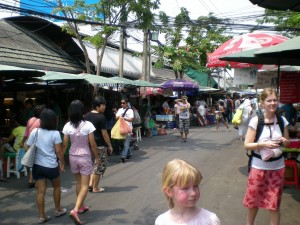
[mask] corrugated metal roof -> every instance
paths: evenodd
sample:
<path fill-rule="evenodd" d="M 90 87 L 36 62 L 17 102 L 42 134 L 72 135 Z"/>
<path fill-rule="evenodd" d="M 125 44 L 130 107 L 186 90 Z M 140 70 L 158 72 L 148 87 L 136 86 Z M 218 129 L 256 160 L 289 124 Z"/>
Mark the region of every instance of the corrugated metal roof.
<path fill-rule="evenodd" d="M 85 66 L 77 59 L 70 56 L 49 37 L 42 32 L 43 29 L 52 30 L 53 33 L 63 32 L 59 29 L 53 27 L 57 26 L 45 20 L 35 18 L 32 20 L 28 20 L 26 26 L 28 27 L 23 27 L 22 23 L 9 18 L 9 19 L 0 21 L 0 63 L 2 64 L 11 65 L 34 69 L 58 71 L 62 72 L 77 73 L 85 70 Z M 32 30 L 29 29 L 31 22 L 36 30 Z M 36 28 L 38 25 L 40 21 L 40 29 Z M 48 27 L 42 27 L 46 23 Z M 62 34 L 67 37 L 69 35 Z M 27 18 L 33 18 L 31 17 L 24 17 Z M 61 34 L 56 36 L 61 36 Z"/>
<path fill-rule="evenodd" d="M 124 52 L 124 59 L 123 76 L 132 79 L 138 79 L 141 77 L 142 73 L 142 59 L 131 54 L 126 52 Z M 105 51 L 102 62 L 101 68 L 101 72 L 118 75 L 119 71 L 119 50 L 111 47 L 106 46 Z M 90 60 L 95 64 L 93 65 L 97 65 L 97 55 L 96 48 L 91 44 L 87 42 L 84 42 L 88 52 Z M 74 39 L 74 40 L 80 47 L 78 40 Z M 153 72 L 151 76 L 154 76 Z"/>
<path fill-rule="evenodd" d="M 175 79 L 175 75 L 173 70 L 169 69 L 161 68 L 163 69 L 154 68 L 153 66 L 152 70 L 155 75 L 155 77 L 151 76 L 150 78 L 150 82 L 158 84 L 160 84 L 166 81 L 171 79 Z M 184 80 L 188 80 L 192 82 L 197 83 L 191 78 L 185 74 L 184 74 L 183 78 Z"/>

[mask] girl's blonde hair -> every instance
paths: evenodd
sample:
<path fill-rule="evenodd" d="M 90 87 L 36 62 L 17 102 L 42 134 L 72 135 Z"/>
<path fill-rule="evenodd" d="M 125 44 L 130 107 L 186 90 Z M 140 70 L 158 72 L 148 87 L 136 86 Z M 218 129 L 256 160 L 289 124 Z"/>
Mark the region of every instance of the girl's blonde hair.
<path fill-rule="evenodd" d="M 173 186 L 177 185 L 182 188 L 188 186 L 191 182 L 195 184 L 195 185 L 199 185 L 202 179 L 202 176 L 199 170 L 198 170 L 193 166 L 189 163 L 183 160 L 178 159 L 174 159 L 166 164 L 163 170 L 162 179 L 162 191 L 164 192 L 168 189 L 173 187 Z M 173 199 L 166 195 L 170 209 L 174 207 L 174 204 Z"/>
<path fill-rule="evenodd" d="M 275 90 L 271 88 L 265 88 L 261 93 L 260 98 L 260 102 L 263 103 L 267 97 L 274 94 L 277 98 L 278 98 L 277 94 Z"/>

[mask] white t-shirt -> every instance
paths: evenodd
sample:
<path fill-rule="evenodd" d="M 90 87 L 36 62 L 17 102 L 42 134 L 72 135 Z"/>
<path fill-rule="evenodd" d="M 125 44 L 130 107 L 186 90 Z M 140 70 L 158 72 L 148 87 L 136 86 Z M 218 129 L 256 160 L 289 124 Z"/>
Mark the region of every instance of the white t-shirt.
<path fill-rule="evenodd" d="M 34 142 L 36 132 L 38 131 L 36 142 L 37 150 L 36 152 L 36 156 L 34 164 L 49 168 L 55 168 L 58 166 L 57 157 L 55 151 L 54 145 L 56 144 L 60 144 L 62 142 L 61 137 L 59 132 L 55 130 L 47 130 L 40 128 L 35 128 L 31 133 L 28 139 L 27 144 L 27 145 L 31 146 Z"/>
<path fill-rule="evenodd" d="M 204 105 L 201 105 L 198 107 L 198 111 L 201 116 L 204 116 L 206 112 Z"/>
<path fill-rule="evenodd" d="M 186 223 L 177 223 L 170 220 L 170 210 L 158 216 L 155 222 L 155 225 L 219 225 L 221 224 L 219 219 L 216 214 L 211 212 L 207 210 L 202 208 L 198 214 L 196 216 Z"/>
<path fill-rule="evenodd" d="M 125 115 L 124 116 L 125 119 L 129 119 L 133 119 L 134 117 L 134 113 L 132 109 L 128 109 Z M 126 109 L 122 108 L 121 108 L 117 111 L 116 116 L 117 117 L 118 117 L 123 115 Z M 132 128 L 132 122 L 126 121 L 126 120 L 124 121 L 130 126 L 128 127 Z"/>
<path fill-rule="evenodd" d="M 84 135 L 88 135 L 94 131 L 95 131 L 95 128 L 93 124 L 89 121 L 81 121 L 79 127 L 81 127 L 79 132 Z M 63 134 L 70 135 L 74 134 L 77 128 L 73 128 L 75 127 L 69 122 L 67 123 L 66 123 L 63 129 Z"/>
<path fill-rule="evenodd" d="M 279 169 L 284 168 L 284 158 L 282 157 L 281 159 L 271 162 L 267 162 L 253 156 L 252 161 L 252 167 L 254 168 L 266 170 L 275 170 Z M 263 130 L 260 137 L 259 137 L 258 141 L 267 140 L 265 139 L 270 139 L 270 130 L 268 126 L 264 126 Z M 282 137 L 282 134 L 280 129 L 279 124 L 276 124 L 274 132 L 272 136 L 272 139 L 278 139 Z M 251 127 L 256 130 L 257 128 L 258 121 L 258 117 L 256 116 L 251 119 L 249 123 L 249 127 Z M 283 117 L 282 117 L 284 123 L 284 127 L 288 126 L 288 121 Z M 273 125 L 270 126 L 272 133 L 273 127 Z M 259 151 L 255 151 L 255 153 L 260 154 Z"/>
<path fill-rule="evenodd" d="M 190 115 L 189 109 L 190 111 L 190 104 L 188 103 L 184 104 L 181 102 L 176 103 L 179 105 L 180 112 L 179 114 L 179 118 L 182 119 L 189 119 Z"/>

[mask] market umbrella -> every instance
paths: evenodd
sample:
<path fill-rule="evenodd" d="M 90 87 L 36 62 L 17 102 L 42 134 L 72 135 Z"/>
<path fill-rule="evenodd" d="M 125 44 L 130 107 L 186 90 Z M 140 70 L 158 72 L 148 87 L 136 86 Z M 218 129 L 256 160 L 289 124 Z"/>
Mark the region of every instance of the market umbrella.
<path fill-rule="evenodd" d="M 212 53 L 208 55 L 207 62 L 207 67 L 225 67 L 229 63 L 231 67 L 236 68 L 243 68 L 253 66 L 249 64 L 241 64 L 230 61 L 231 62 L 221 61 L 220 58 L 232 54 L 242 52 L 246 50 L 254 49 L 258 49 L 264 47 L 276 45 L 283 42 L 289 39 L 285 37 L 280 35 L 275 34 L 257 33 L 247 33 L 249 34 L 240 35 L 229 40 L 224 43 Z M 262 62 L 258 64 L 263 64 Z"/>
<path fill-rule="evenodd" d="M 33 69 L 24 68 L 20 67 L 5 65 L 0 65 L 0 75 L 5 77 L 5 79 L 14 79 L 30 77 L 40 77 L 46 74 L 45 73 L 45 72 Z"/>
<path fill-rule="evenodd" d="M 300 12 L 300 0 L 262 0 L 249 0 L 252 4 L 256 4 L 261 7 L 269 9 L 278 10 L 288 10 Z"/>
<path fill-rule="evenodd" d="M 147 81 L 141 80 L 135 80 L 132 82 L 132 86 L 133 85 L 141 87 L 154 87 L 158 88 L 161 86 L 158 84 L 152 83 Z"/>
<path fill-rule="evenodd" d="M 98 84 L 100 86 L 115 86 L 119 83 L 118 82 L 110 78 L 105 77 L 92 74 L 83 73 L 78 75 L 79 76 L 84 79 L 88 82 L 92 84 Z"/>
<path fill-rule="evenodd" d="M 172 89 L 174 91 L 189 91 L 198 90 L 199 88 L 200 87 L 196 84 L 190 81 L 181 79 L 173 79 L 166 81 L 161 84 L 161 87 L 164 89 Z"/>
<path fill-rule="evenodd" d="M 85 78 L 81 78 L 79 75 L 66 73 L 61 72 L 49 71 L 45 71 L 45 75 L 39 78 L 40 80 L 47 81 L 65 80 L 82 80 Z"/>
<path fill-rule="evenodd" d="M 288 41 L 282 43 L 275 46 L 270 47 L 262 49 L 256 52 L 255 55 L 260 56 L 276 58 L 280 60 L 286 58 L 297 58 L 299 59 L 300 49 L 300 36 L 293 38 L 288 40 Z M 290 64 L 287 65 L 297 65 L 296 64 Z M 299 61 L 300 63 L 300 60 L 297 61 Z"/>

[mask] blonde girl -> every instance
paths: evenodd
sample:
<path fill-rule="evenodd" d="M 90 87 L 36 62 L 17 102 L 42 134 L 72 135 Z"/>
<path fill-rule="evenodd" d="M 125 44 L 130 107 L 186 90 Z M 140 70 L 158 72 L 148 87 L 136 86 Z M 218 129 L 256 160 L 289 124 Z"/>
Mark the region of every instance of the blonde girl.
<path fill-rule="evenodd" d="M 169 204 L 170 209 L 166 212 L 158 216 L 155 222 L 155 225 L 175 225 L 179 224 L 192 225 L 198 225 L 202 224 L 209 225 L 221 225 L 217 215 L 205 209 L 201 208 L 196 205 L 200 197 L 200 192 L 199 185 L 202 179 L 201 173 L 193 166 L 187 162 L 183 160 L 178 159 L 174 159 L 166 164 L 163 171 L 162 180 L 162 190 L 165 194 Z"/>

